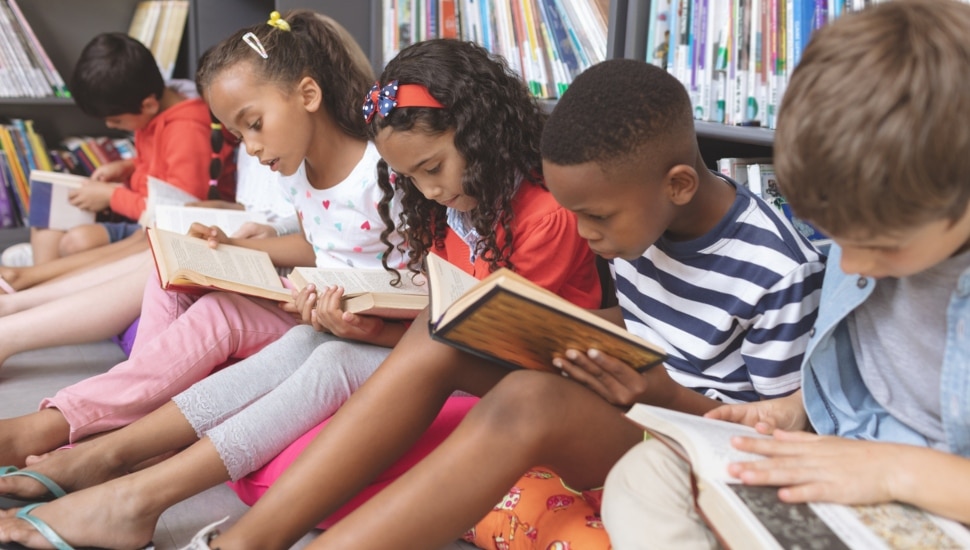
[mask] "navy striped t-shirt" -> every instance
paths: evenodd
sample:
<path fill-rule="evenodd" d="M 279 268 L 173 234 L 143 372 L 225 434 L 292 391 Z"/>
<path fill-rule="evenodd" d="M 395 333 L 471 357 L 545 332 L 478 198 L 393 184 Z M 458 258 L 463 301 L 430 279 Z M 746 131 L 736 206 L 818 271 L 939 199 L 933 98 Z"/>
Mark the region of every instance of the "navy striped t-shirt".
<path fill-rule="evenodd" d="M 722 402 L 747 402 L 789 394 L 799 388 L 801 361 L 817 311 L 824 270 L 824 258 L 777 210 L 726 177 L 737 190 L 733 206 L 716 227 L 698 239 L 676 242 L 661 238 L 635 261 L 615 259 L 610 262 L 627 330 L 664 347 L 670 356 L 665 365 L 674 381 Z"/>

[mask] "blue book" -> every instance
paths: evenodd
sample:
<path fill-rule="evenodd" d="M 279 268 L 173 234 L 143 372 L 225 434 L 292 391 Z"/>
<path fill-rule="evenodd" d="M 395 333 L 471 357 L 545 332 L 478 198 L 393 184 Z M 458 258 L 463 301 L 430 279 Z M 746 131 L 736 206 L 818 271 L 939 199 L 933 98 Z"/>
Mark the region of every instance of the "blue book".
<path fill-rule="evenodd" d="M 552 40 L 560 59 L 568 69 L 570 78 L 575 78 L 582 70 L 566 28 L 560 15 L 554 6 L 552 0 L 540 0 L 539 5 L 543 13 L 543 17 L 548 24 L 549 29 L 552 34 Z"/>

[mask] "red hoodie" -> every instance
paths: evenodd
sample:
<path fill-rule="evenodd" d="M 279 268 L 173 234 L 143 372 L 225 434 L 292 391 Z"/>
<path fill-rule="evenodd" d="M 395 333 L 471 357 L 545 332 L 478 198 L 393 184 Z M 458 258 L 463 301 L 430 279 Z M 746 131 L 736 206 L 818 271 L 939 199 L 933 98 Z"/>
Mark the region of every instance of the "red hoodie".
<path fill-rule="evenodd" d="M 134 170 L 125 187 L 115 188 L 110 201 L 110 210 L 136 221 L 144 211 L 147 194 L 147 179 L 149 175 L 165 181 L 194 195 L 201 200 L 207 198 L 209 187 L 209 167 L 211 159 L 210 130 L 211 119 L 207 105 L 199 98 L 182 101 L 158 114 L 143 128 L 136 131 L 134 138 L 135 147 Z M 232 147 L 226 143 L 221 154 L 224 164 L 229 157 Z"/>

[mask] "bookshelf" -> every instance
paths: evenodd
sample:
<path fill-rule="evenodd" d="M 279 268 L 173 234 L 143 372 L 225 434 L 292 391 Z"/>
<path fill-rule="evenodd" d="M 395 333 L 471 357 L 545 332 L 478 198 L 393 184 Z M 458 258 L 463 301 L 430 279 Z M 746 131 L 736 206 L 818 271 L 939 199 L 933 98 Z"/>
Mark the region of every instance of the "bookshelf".
<path fill-rule="evenodd" d="M 18 4 L 51 60 L 64 79 L 68 80 L 82 48 L 94 36 L 102 32 L 127 32 L 131 19 L 139 0 L 90 0 L 76 1 L 54 0 L 20 0 Z M 208 48 L 241 27 L 263 20 L 274 7 L 272 0 L 191 0 L 188 18 L 174 73 L 174 78 L 192 78 L 198 57 Z M 34 120 L 37 131 L 43 135 L 49 146 L 53 146 L 66 137 L 73 135 L 112 135 L 101 120 L 90 117 L 81 112 L 71 99 L 50 97 L 46 98 L 0 98 L 0 118 L 21 118 Z"/>
<path fill-rule="evenodd" d="M 377 72 L 382 68 L 380 57 L 383 50 L 381 42 L 383 24 L 381 0 L 368 0 L 361 2 L 350 3 L 337 0 L 276 0 L 276 9 L 283 11 L 299 8 L 307 8 L 329 15 L 348 28 L 372 61 Z M 698 121 L 695 125 L 701 150 L 707 165 L 716 169 L 716 159 L 724 157 L 772 157 L 774 131 L 765 128 L 734 126 Z M 608 18 L 607 58 L 623 57 L 634 59 L 645 59 L 647 36 L 647 24 L 651 0 L 609 0 Z M 554 105 L 554 100 L 543 100 L 544 106 L 550 110 Z"/>

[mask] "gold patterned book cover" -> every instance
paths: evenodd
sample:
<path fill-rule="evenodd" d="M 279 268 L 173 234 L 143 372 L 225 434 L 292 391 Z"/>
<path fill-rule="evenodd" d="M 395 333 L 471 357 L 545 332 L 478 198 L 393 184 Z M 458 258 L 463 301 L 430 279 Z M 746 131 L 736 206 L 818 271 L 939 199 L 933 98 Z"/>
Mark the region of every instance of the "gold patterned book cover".
<path fill-rule="evenodd" d="M 558 372 L 552 365 L 553 358 L 560 356 L 568 349 L 585 350 L 594 348 L 623 361 L 640 372 L 662 362 L 667 355 L 661 348 L 592 313 L 540 287 L 507 269 L 500 269 L 480 281 L 437 256 L 429 255 L 427 262 L 428 278 L 430 282 L 430 328 L 432 337 L 474 354 L 487 356 L 508 366 Z"/>

